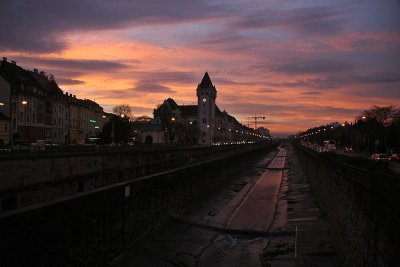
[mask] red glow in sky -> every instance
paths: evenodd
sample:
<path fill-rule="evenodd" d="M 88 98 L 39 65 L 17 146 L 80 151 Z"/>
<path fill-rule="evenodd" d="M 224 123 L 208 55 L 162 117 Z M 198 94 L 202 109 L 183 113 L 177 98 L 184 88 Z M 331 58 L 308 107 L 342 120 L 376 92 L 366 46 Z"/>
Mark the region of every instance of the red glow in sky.
<path fill-rule="evenodd" d="M 250 116 L 258 115 L 268 117 L 259 125 L 269 128 L 274 136 L 293 133 L 315 126 L 337 121 L 351 121 L 363 110 L 373 105 L 400 105 L 400 3 L 396 1 L 241 1 L 189 1 L 185 0 L 157 1 L 108 1 L 104 0 L 88 1 L 16 1 L 6 0 L 2 5 L 2 14 L 0 18 L 0 55 L 16 61 L 18 65 L 30 69 L 37 68 L 53 74 L 63 90 L 83 98 L 95 100 L 109 112 L 114 105 L 125 103 L 131 105 L 135 116 L 151 115 L 153 108 L 169 96 L 181 104 L 190 104 L 196 101 L 195 89 L 207 69 L 218 90 L 217 104 L 246 125 Z"/>

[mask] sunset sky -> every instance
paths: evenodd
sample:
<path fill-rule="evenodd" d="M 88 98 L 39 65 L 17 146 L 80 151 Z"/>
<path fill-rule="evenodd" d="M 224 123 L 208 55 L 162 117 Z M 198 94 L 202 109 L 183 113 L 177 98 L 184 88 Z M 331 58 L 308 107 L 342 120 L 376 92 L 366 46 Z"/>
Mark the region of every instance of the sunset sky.
<path fill-rule="evenodd" d="M 363 110 L 373 105 L 400 105 L 400 0 L 355 1 L 347 0 L 339 1 L 231 0 L 227 1 L 215 0 L 143 0 L 139 1 L 107 0 L 32 1 L 14 0 L 2 0 L 0 12 L 0 55 L 16 61 L 18 65 L 28 69 L 37 68 L 54 75 L 61 88 L 66 92 L 94 100 L 109 112 L 114 105 L 126 103 L 132 107 L 134 116 L 151 115 L 153 108 L 169 96 L 180 104 L 191 104 L 196 101 L 196 87 L 207 70 L 218 91 L 217 103 L 221 110 L 225 110 L 247 125 L 249 116 L 259 115 L 268 117 L 259 125 L 269 128 L 273 135 L 286 135 L 315 126 L 337 121 L 352 121 Z"/>

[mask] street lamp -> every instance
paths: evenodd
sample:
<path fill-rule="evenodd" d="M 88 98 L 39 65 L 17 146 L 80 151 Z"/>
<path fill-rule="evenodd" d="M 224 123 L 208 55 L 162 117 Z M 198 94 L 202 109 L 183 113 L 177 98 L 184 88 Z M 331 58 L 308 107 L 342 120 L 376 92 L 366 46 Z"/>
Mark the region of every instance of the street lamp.
<path fill-rule="evenodd" d="M 24 123 L 25 128 L 26 126 L 26 112 L 27 114 L 26 110 L 26 106 L 28 103 L 28 101 L 24 100 L 22 100 L 21 103 L 24 107 L 24 115 L 23 113 L 24 117 L 23 119 Z M 26 135 L 25 138 L 27 139 Z M 17 115 L 18 117 L 18 114 Z M 26 129 L 25 130 L 26 132 Z"/>

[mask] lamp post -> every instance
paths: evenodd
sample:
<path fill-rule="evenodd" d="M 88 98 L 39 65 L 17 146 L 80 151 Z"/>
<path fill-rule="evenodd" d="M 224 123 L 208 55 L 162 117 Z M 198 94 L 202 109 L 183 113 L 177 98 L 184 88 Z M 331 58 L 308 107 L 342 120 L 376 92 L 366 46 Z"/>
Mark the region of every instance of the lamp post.
<path fill-rule="evenodd" d="M 23 120 L 25 128 L 24 131 L 25 131 L 24 133 L 26 139 L 26 117 L 27 119 L 26 114 L 27 116 L 26 112 L 27 114 L 26 110 L 26 107 L 28 103 L 28 101 L 24 100 L 22 100 L 21 103 L 23 106 L 24 110 L 23 117 L 24 115 Z M 18 114 L 17 115 L 18 117 Z"/>
<path fill-rule="evenodd" d="M 174 122 L 175 124 L 176 119 L 177 118 L 173 117 L 171 119 L 172 124 L 171 125 L 171 129 L 170 129 L 171 131 L 170 140 L 172 144 L 173 140 L 174 138 L 175 140 L 175 127 Z"/>

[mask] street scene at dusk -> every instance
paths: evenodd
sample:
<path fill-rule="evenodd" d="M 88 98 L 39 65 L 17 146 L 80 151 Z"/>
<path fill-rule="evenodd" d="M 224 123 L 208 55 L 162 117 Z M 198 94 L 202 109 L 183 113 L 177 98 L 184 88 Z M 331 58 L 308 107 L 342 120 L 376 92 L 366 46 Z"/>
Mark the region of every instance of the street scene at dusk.
<path fill-rule="evenodd" d="M 121 0 L 21 1 L 4 0 L 0 5 L 0 171 L 0 226 L 0 266 L 253 266 L 271 267 L 292 266 L 399 266 L 400 211 L 399 204 L 400 175 L 400 2 L 396 0 L 338 1 L 313 0 L 285 1 L 267 0 L 199 1 Z"/>

